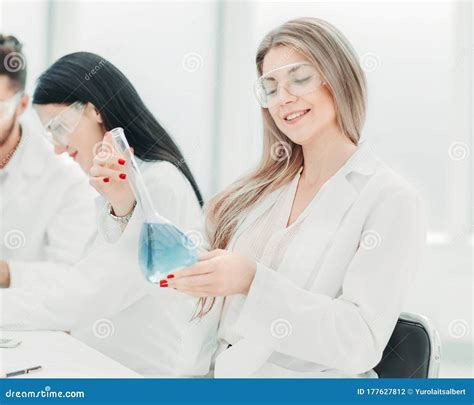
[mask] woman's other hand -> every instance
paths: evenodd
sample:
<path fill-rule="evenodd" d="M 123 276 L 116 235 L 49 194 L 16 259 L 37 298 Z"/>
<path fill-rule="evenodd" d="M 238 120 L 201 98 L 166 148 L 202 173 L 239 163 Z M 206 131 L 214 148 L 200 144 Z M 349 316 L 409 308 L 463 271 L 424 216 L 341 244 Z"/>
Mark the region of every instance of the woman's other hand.
<path fill-rule="evenodd" d="M 199 256 L 199 262 L 185 269 L 181 270 L 169 275 L 167 279 L 160 282 L 160 286 L 174 288 L 182 292 L 198 297 L 206 297 L 227 296 L 235 294 L 247 294 L 255 275 L 256 269 L 256 263 L 246 257 L 235 252 L 219 249 L 204 253 Z"/>

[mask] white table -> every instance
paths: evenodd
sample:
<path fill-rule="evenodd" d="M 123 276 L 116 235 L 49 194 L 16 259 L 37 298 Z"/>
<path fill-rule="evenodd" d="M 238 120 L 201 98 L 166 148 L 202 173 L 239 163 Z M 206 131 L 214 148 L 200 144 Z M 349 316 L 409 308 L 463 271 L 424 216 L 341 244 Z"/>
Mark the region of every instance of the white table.
<path fill-rule="evenodd" d="M 21 344 L 15 348 L 0 348 L 0 374 L 40 365 L 43 367 L 41 371 L 17 377 L 18 378 L 141 378 L 139 374 L 127 368 L 69 335 L 63 332 L 47 331 L 38 331 L 18 332 L 0 331 L 0 337 L 21 340 Z"/>

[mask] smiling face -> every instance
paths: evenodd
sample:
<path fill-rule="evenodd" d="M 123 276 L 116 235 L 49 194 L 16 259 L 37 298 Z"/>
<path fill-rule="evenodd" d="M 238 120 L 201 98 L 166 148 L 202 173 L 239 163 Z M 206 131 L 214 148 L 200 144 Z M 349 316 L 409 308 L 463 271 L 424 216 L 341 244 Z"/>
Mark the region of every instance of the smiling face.
<path fill-rule="evenodd" d="M 56 143 L 54 149 L 57 154 L 66 153 L 77 162 L 86 173 L 88 173 L 93 164 L 94 150 L 97 144 L 102 141 L 105 131 L 103 128 L 101 117 L 92 104 L 88 103 L 85 107 L 83 111 L 71 109 L 71 106 L 66 104 L 58 104 L 34 105 L 43 126 L 48 126 L 53 131 L 61 131 L 63 144 L 58 145 Z M 66 133 L 64 128 L 73 130 L 69 133 Z"/>
<path fill-rule="evenodd" d="M 310 143 L 320 134 L 337 129 L 336 111 L 332 96 L 327 86 L 322 83 L 318 86 L 313 86 L 310 92 L 299 96 L 292 93 L 292 87 L 287 74 L 288 69 L 282 69 L 272 72 L 274 70 L 285 66 L 301 64 L 312 65 L 303 55 L 297 52 L 289 52 L 288 48 L 281 46 L 272 48 L 265 56 L 262 68 L 263 75 L 268 74 L 267 79 L 273 80 L 274 84 L 278 83 L 278 96 L 274 103 L 268 109 L 270 115 L 279 129 L 293 142 L 300 145 L 305 145 Z M 294 80 L 316 80 L 315 76 L 308 79 L 310 73 L 300 68 L 299 70 L 289 73 L 295 75 Z M 315 68 L 312 74 L 317 74 Z"/>

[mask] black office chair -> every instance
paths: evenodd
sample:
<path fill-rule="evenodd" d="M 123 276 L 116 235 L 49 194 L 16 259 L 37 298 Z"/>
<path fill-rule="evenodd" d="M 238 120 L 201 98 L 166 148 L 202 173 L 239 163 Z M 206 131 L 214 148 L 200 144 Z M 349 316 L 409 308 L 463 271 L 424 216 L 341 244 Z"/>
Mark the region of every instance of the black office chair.
<path fill-rule="evenodd" d="M 437 378 L 439 373 L 439 369 L 441 357 L 441 343 L 438 333 L 429 320 L 429 319 L 422 315 L 410 313 L 402 313 L 399 318 L 395 328 L 383 353 L 382 359 L 374 369 L 380 378 Z"/>

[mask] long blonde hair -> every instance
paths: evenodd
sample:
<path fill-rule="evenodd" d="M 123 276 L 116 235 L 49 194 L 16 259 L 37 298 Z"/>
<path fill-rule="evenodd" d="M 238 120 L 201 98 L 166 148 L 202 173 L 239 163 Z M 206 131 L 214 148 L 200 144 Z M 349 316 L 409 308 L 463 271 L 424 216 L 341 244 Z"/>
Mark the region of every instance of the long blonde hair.
<path fill-rule="evenodd" d="M 268 33 L 260 44 L 256 57 L 258 76 L 262 75 L 262 67 L 265 56 L 274 47 L 284 47 L 290 52 L 295 51 L 303 55 L 318 68 L 323 80 L 330 91 L 335 105 L 337 124 L 346 136 L 357 146 L 366 115 L 366 84 L 365 75 L 360 65 L 356 54 L 349 42 L 335 27 L 323 20 L 314 18 L 300 18 L 287 22 Z M 206 233 L 212 249 L 223 249 L 227 248 L 240 220 L 246 212 L 265 196 L 287 183 L 296 175 L 303 163 L 303 155 L 301 146 L 294 143 L 276 126 L 268 110 L 262 108 L 264 123 L 264 138 L 262 159 L 255 170 L 232 184 L 229 188 L 215 196 L 205 207 L 206 213 Z M 202 316 L 211 310 L 215 299 L 202 298 L 198 302 L 197 316 Z"/>

